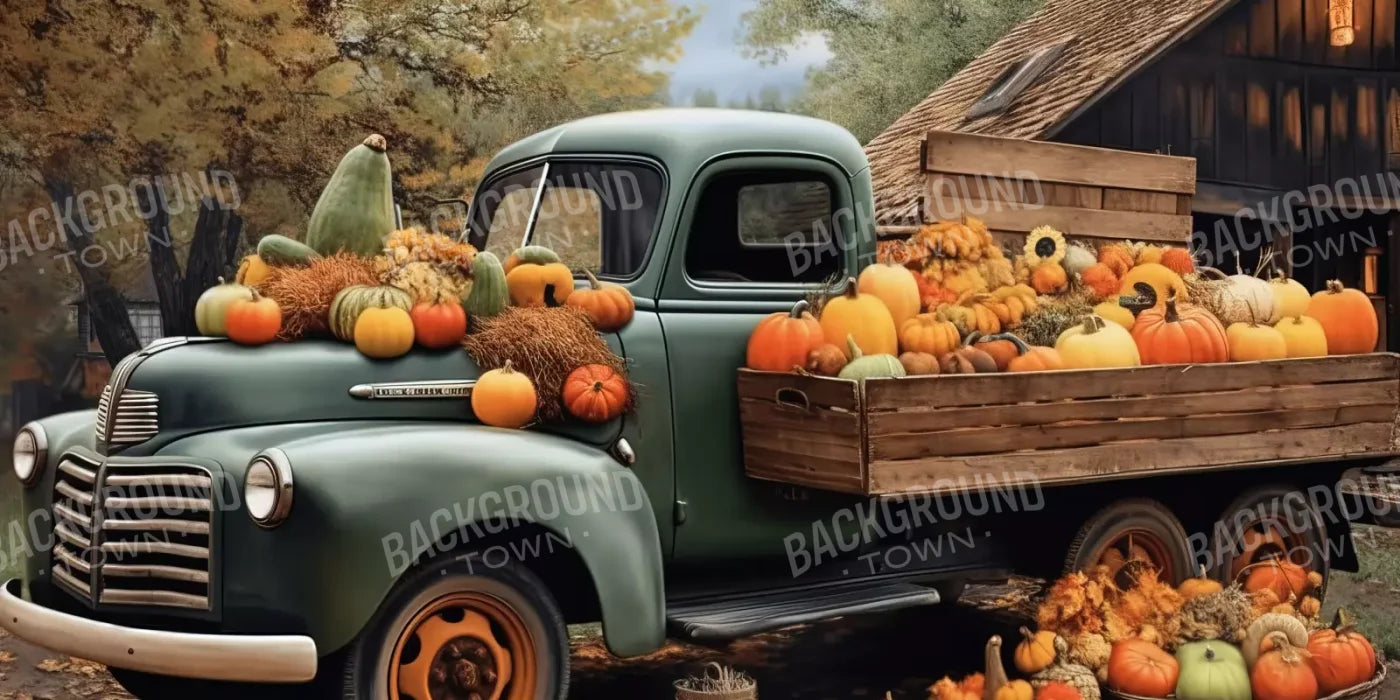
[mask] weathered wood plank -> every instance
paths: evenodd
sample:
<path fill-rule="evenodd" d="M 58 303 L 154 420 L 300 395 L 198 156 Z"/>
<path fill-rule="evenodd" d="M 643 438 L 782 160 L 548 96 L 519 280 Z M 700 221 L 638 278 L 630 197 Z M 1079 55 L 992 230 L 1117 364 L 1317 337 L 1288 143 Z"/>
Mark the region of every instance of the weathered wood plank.
<path fill-rule="evenodd" d="M 1277 52 L 1276 4 L 1275 0 L 1255 0 L 1249 6 L 1249 55 L 1255 57 L 1271 58 L 1275 56 Z"/>
<path fill-rule="evenodd" d="M 1280 59 L 1292 61 L 1300 60 L 1303 53 L 1303 6 L 1304 0 L 1277 0 L 1277 54 Z"/>
<path fill-rule="evenodd" d="M 870 459 L 876 461 L 948 456 L 1009 454 L 1014 451 L 1072 448 L 1139 440 L 1161 440 L 1224 435 L 1247 435 L 1271 431 L 1383 422 L 1395 419 L 1395 405 L 1391 404 L 1303 409 L 1289 409 L 1242 413 L 1205 413 L 1189 416 L 1098 421 L 1038 426 L 998 427 L 871 437 Z"/>
<path fill-rule="evenodd" d="M 1169 214 L 1178 214 L 1178 195 L 1167 193 L 1153 192 L 1115 188 L 1103 188 L 1102 193 L 1102 208 L 1109 210 Z"/>
<path fill-rule="evenodd" d="M 1364 68 L 1373 67 L 1373 33 L 1375 26 L 1373 20 L 1373 0 L 1353 0 L 1353 24 L 1355 37 L 1352 45 L 1348 46 L 1346 52 L 1347 64 L 1353 67 Z M 1377 0 L 1382 4 L 1389 2 L 1393 4 L 1394 0 Z"/>
<path fill-rule="evenodd" d="M 934 205 L 935 210 L 947 214 L 952 213 L 954 218 L 964 213 L 983 219 L 991 229 L 1024 233 L 1042 225 L 1049 225 L 1069 235 L 1121 239 L 1126 231 L 1132 231 L 1135 239 L 1183 244 L 1188 241 L 1192 231 L 1192 217 L 1182 215 L 1132 212 L 1070 207 L 1044 206 L 1011 206 L 972 200 L 954 200 L 945 198 Z"/>
<path fill-rule="evenodd" d="M 843 409 L 854 412 L 859 406 L 858 385 L 854 381 L 776 372 L 762 372 L 740 368 L 738 375 L 738 396 L 742 398 L 802 403 L 804 397 L 809 405 Z M 781 390 L 784 396 L 777 397 Z"/>
<path fill-rule="evenodd" d="M 1385 159 L 1381 149 L 1382 137 L 1380 130 L 1382 115 L 1382 106 L 1380 102 L 1380 82 L 1374 79 L 1359 78 L 1356 82 L 1355 107 L 1355 130 L 1353 137 L 1355 151 L 1353 168 L 1358 172 L 1366 175 L 1383 171 Z"/>
<path fill-rule="evenodd" d="M 1373 59 L 1375 67 L 1379 70 L 1393 70 L 1397 67 L 1396 58 L 1396 17 L 1397 3 L 1393 0 L 1382 0 L 1374 3 L 1373 26 Z"/>
<path fill-rule="evenodd" d="M 741 398 L 739 402 L 740 416 L 745 425 L 754 424 L 780 429 L 807 431 L 818 431 L 830 435 L 855 438 L 860 434 L 859 414 L 816 407 L 809 411 L 800 411 L 776 404 L 770 396 L 769 399 Z"/>
<path fill-rule="evenodd" d="M 1280 460 L 1320 458 L 1362 454 L 1394 454 L 1397 450 L 1392 438 L 1392 423 L 1364 423 L 1355 425 L 1240 435 L 1186 438 L 999 455 L 871 462 L 869 468 L 871 494 L 913 493 L 938 490 L 940 480 L 954 485 L 957 479 L 977 474 L 1017 473 L 1038 477 L 1042 484 L 1077 483 L 1128 474 L 1143 474 L 1188 470 L 1193 471 Z"/>
<path fill-rule="evenodd" d="M 1274 110 L 1272 81 L 1261 79 L 1249 79 L 1245 85 L 1246 129 L 1246 150 L 1248 182 L 1278 184 L 1275 179 L 1280 176 L 1278 165 L 1275 161 L 1273 114 Z"/>
<path fill-rule="evenodd" d="M 796 436 L 770 431 L 758 430 L 744 434 L 744 443 L 747 449 L 764 449 L 783 454 L 799 456 L 804 460 L 812 460 L 812 465 L 831 465 L 842 469 L 859 467 L 861 452 L 859 440 L 850 440 L 842 444 L 811 441 L 805 436 Z"/>
<path fill-rule="evenodd" d="M 1319 64 L 1326 62 L 1329 46 L 1328 13 L 1328 0 L 1305 0 L 1304 53 L 1304 60 L 1310 63 Z"/>
<path fill-rule="evenodd" d="M 1031 173 L 1041 181 L 1095 186 L 1110 183 L 1120 187 L 1188 194 L 1195 191 L 1195 163 L 1192 159 L 1098 148 L 951 132 L 932 131 L 927 138 L 925 169 L 932 172 L 962 174 L 986 174 L 1014 178 L 1016 173 Z"/>
<path fill-rule="evenodd" d="M 1052 206 L 1097 209 L 1104 208 L 1104 188 L 1081 185 L 1074 185 L 1050 183 L 1042 183 L 1040 189 L 1043 193 L 1041 204 Z M 1168 193 L 1163 196 L 1173 196 Z"/>
<path fill-rule="evenodd" d="M 1180 365 L 1007 374 L 964 375 L 868 380 L 865 385 L 866 410 L 876 412 L 911 407 L 998 405 L 1013 397 L 1025 402 L 1127 396 L 1225 391 L 1252 387 L 1372 381 L 1400 377 L 1400 356 L 1389 354 L 1360 355 L 1208 365 Z"/>
<path fill-rule="evenodd" d="M 746 475 L 755 478 L 841 492 L 862 494 L 866 493 L 866 486 L 858 466 L 821 464 L 818 469 L 812 466 L 812 461 L 806 458 L 759 448 L 746 448 L 744 454 Z"/>
<path fill-rule="evenodd" d="M 1042 425 L 1072 421 L 1091 421 L 1117 418 L 1186 417 L 1209 412 L 1221 413 L 1389 404 L 1400 402 L 1400 381 L 1392 379 L 1368 382 L 1270 387 L 1253 387 L 1231 391 L 1209 391 L 1161 396 L 1091 399 L 1058 402 L 926 409 L 922 408 L 869 414 L 868 433 L 872 439 L 885 435 L 955 429 L 1000 426 Z"/>

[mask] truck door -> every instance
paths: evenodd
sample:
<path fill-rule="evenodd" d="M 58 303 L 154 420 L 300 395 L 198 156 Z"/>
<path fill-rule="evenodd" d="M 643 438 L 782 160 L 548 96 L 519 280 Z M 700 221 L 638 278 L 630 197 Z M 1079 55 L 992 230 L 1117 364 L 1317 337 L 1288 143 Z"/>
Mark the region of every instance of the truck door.
<path fill-rule="evenodd" d="M 729 157 L 706 165 L 689 188 L 668 260 L 658 306 L 668 356 L 673 417 L 677 516 L 673 562 L 683 568 L 742 557 L 787 567 L 783 538 L 796 531 L 811 531 L 811 524 L 853 501 L 849 497 L 805 491 L 747 478 L 743 470 L 735 370 L 744 364 L 747 339 L 755 324 L 767 313 L 789 309 L 796 300 L 857 269 L 857 225 L 850 175 L 819 157 Z"/>

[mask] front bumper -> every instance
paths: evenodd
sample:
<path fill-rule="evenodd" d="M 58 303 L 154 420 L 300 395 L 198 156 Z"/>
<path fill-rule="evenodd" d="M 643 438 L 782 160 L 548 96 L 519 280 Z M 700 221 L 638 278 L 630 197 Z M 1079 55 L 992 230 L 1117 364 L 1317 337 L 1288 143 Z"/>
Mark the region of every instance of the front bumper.
<path fill-rule="evenodd" d="M 21 582 L 13 578 L 0 589 L 0 626 L 21 639 L 54 651 L 115 667 L 154 674 L 221 681 L 272 683 L 298 683 L 312 680 L 317 673 L 318 657 L 315 641 L 306 636 L 249 636 L 181 633 L 132 628 L 91 620 L 42 607 L 20 598 Z"/>

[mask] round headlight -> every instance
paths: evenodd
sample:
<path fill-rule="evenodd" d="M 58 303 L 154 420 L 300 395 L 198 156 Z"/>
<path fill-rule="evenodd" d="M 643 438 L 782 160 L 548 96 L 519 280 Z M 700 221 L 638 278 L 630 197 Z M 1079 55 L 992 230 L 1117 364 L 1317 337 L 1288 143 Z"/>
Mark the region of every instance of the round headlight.
<path fill-rule="evenodd" d="M 15 438 L 13 453 L 13 466 L 16 476 L 22 484 L 29 486 L 36 482 L 47 459 L 47 437 L 41 426 L 36 423 L 29 423 L 20 429 Z"/>
<path fill-rule="evenodd" d="M 292 506 L 293 482 L 289 461 L 281 450 L 269 449 L 256 456 L 249 465 L 245 478 L 244 500 L 250 516 L 257 525 L 268 528 L 279 526 L 289 514 Z"/>

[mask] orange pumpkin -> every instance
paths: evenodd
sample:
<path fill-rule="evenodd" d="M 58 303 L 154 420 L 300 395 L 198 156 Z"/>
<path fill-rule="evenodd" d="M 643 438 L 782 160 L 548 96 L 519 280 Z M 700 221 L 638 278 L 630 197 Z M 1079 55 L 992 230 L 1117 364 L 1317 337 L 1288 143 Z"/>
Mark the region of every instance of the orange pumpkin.
<path fill-rule="evenodd" d="M 228 305 L 225 317 L 225 329 L 228 337 L 235 342 L 246 345 L 262 345 L 275 339 L 282 326 L 282 315 L 280 307 L 275 300 L 261 295 L 254 289 L 250 298 L 236 300 Z"/>
<path fill-rule="evenodd" d="M 483 373 L 472 388 L 471 405 L 474 415 L 484 424 L 497 427 L 518 428 L 525 426 L 534 418 L 539 403 L 533 383 L 528 376 L 513 369 L 511 361 L 507 360 L 503 367 Z"/>
<path fill-rule="evenodd" d="M 1195 271 L 1195 263 L 1191 254 L 1187 249 L 1171 247 L 1164 250 L 1159 263 L 1166 267 L 1179 275 L 1185 275 Z"/>
<path fill-rule="evenodd" d="M 1286 632 L 1274 631 L 1268 636 L 1273 648 L 1260 656 L 1251 670 L 1251 684 L 1254 700 L 1314 700 L 1318 697 L 1319 683 L 1302 650 L 1290 645 Z"/>
<path fill-rule="evenodd" d="M 940 370 L 938 359 L 932 354 L 916 352 L 904 352 L 897 358 L 904 369 L 907 376 L 930 375 L 938 375 Z"/>
<path fill-rule="evenodd" d="M 566 305 L 578 308 L 588 316 L 597 330 L 606 333 L 616 332 L 626 326 L 633 317 L 635 310 L 635 300 L 626 288 L 617 284 L 600 282 L 591 271 L 584 270 L 588 286 L 575 291 L 567 297 Z"/>
<path fill-rule="evenodd" d="M 1226 362 L 1230 357 L 1230 350 L 1225 328 L 1211 313 L 1202 307 L 1177 302 L 1174 295 L 1163 305 L 1145 309 L 1137 317 L 1131 333 L 1138 347 L 1143 364 L 1180 364 Z"/>
<path fill-rule="evenodd" d="M 748 340 L 746 358 L 746 366 L 751 369 L 780 372 L 790 372 L 793 368 L 806 366 L 811 352 L 825 343 L 822 327 L 809 311 L 807 301 L 798 301 L 789 312 L 778 312 L 771 314 L 758 323 Z"/>
<path fill-rule="evenodd" d="M 1314 631 L 1310 636 L 1307 647 L 1310 665 L 1317 679 L 1319 693 L 1324 696 L 1334 694 L 1370 680 L 1376 673 L 1377 656 L 1371 643 L 1363 636 L 1355 631 L 1350 623 L 1336 627 Z"/>
<path fill-rule="evenodd" d="M 1309 586 L 1307 569 L 1287 559 L 1275 557 L 1262 562 L 1255 563 L 1249 568 L 1244 584 L 1245 592 L 1252 593 L 1265 589 L 1271 590 L 1280 601 L 1287 601 L 1292 596 L 1301 596 Z"/>
<path fill-rule="evenodd" d="M 877 263 L 869 266 L 862 270 L 858 278 L 858 289 L 860 293 L 874 295 L 884 302 L 897 327 L 920 311 L 920 289 L 914 274 L 903 265 Z"/>
<path fill-rule="evenodd" d="M 996 373 L 998 369 L 995 359 L 989 354 L 979 349 L 969 346 L 965 346 L 939 356 L 940 374 L 949 374 Z"/>
<path fill-rule="evenodd" d="M 900 346 L 903 351 L 920 352 L 938 355 L 955 350 L 961 343 L 961 337 L 954 322 L 940 319 L 935 313 L 922 313 L 905 321 L 900 328 L 899 336 Z"/>
<path fill-rule="evenodd" d="M 1053 681 L 1044 684 L 1036 691 L 1035 700 L 1083 700 L 1083 696 L 1078 690 L 1066 683 L 1057 681 Z"/>
<path fill-rule="evenodd" d="M 1045 371 L 1064 369 L 1064 363 L 1057 350 L 1052 347 L 1023 345 L 1022 354 L 1010 361 L 1004 371 L 1011 372 Z"/>
<path fill-rule="evenodd" d="M 415 340 L 424 347 L 432 349 L 444 349 L 458 344 L 466 333 L 467 325 L 467 315 L 461 304 L 454 301 L 449 300 L 436 303 L 420 303 L 414 306 L 410 314 L 413 323 Z"/>
<path fill-rule="evenodd" d="M 588 423 L 604 423 L 622 415 L 628 404 L 631 392 L 627 379 L 612 368 L 602 364 L 592 364 L 582 366 L 572 371 L 565 380 L 562 396 L 566 410 L 573 416 Z"/>
<path fill-rule="evenodd" d="M 841 348 L 828 343 L 824 343 L 809 352 L 805 367 L 809 372 L 821 376 L 835 377 L 847 363 L 845 353 Z"/>
<path fill-rule="evenodd" d="M 366 309 L 360 313 L 354 325 L 353 338 L 357 349 L 366 356 L 378 359 L 390 359 L 404 355 L 412 348 L 415 333 L 414 324 L 409 312 L 396 306 L 379 306 Z"/>
<path fill-rule="evenodd" d="M 522 263 L 510 270 L 506 277 L 506 281 L 512 304 L 523 307 L 540 307 L 558 304 L 565 304 L 573 291 L 573 276 L 569 268 L 561 263 L 536 264 L 532 263 Z M 552 288 L 552 299 L 545 298 Z"/>
<path fill-rule="evenodd" d="M 1117 277 L 1122 278 L 1136 264 L 1133 256 L 1126 246 L 1119 244 L 1111 244 L 1098 249 L 1098 261 L 1106 265 Z"/>
<path fill-rule="evenodd" d="M 1326 289 L 1313 295 L 1305 314 L 1317 320 L 1322 326 L 1326 335 L 1328 353 L 1334 355 L 1368 353 L 1375 350 L 1378 338 L 1378 321 L 1374 305 L 1370 299 L 1359 290 L 1344 288 L 1340 281 L 1327 281 Z"/>
<path fill-rule="evenodd" d="M 1080 282 L 1092 291 L 1096 300 L 1102 300 L 1118 294 L 1120 287 L 1120 280 L 1113 270 L 1103 263 L 1097 263 L 1080 272 Z"/>
<path fill-rule="evenodd" d="M 1201 565 L 1197 577 L 1186 579 L 1179 585 L 1177 591 L 1187 601 L 1203 596 L 1218 593 L 1223 590 L 1223 586 L 1220 582 L 1207 577 L 1205 565 Z"/>
<path fill-rule="evenodd" d="M 1142 639 L 1131 638 L 1118 641 L 1113 646 L 1108 663 L 1107 672 L 1109 685 L 1119 691 L 1134 695 L 1156 698 L 1165 698 L 1175 690 L 1180 669 L 1177 660 L 1158 646 Z"/>
<path fill-rule="evenodd" d="M 875 295 L 859 293 L 857 281 L 853 278 L 848 278 L 843 293 L 827 300 L 821 312 L 819 320 L 826 341 L 841 347 L 847 347 L 847 336 L 854 338 L 856 345 L 867 355 L 885 354 L 898 355 L 898 337 L 893 317 L 883 301 Z"/>
<path fill-rule="evenodd" d="M 1064 289 L 1068 282 L 1067 274 L 1061 264 L 1046 262 L 1034 268 L 1031 275 L 1031 286 L 1038 292 L 1042 294 L 1054 294 Z"/>
<path fill-rule="evenodd" d="M 983 336 L 975 332 L 967 338 L 967 343 L 991 356 L 995 362 L 998 371 L 1005 371 L 1010 362 L 1021 355 L 1021 348 L 1025 345 L 1015 335 L 1004 333 Z"/>

